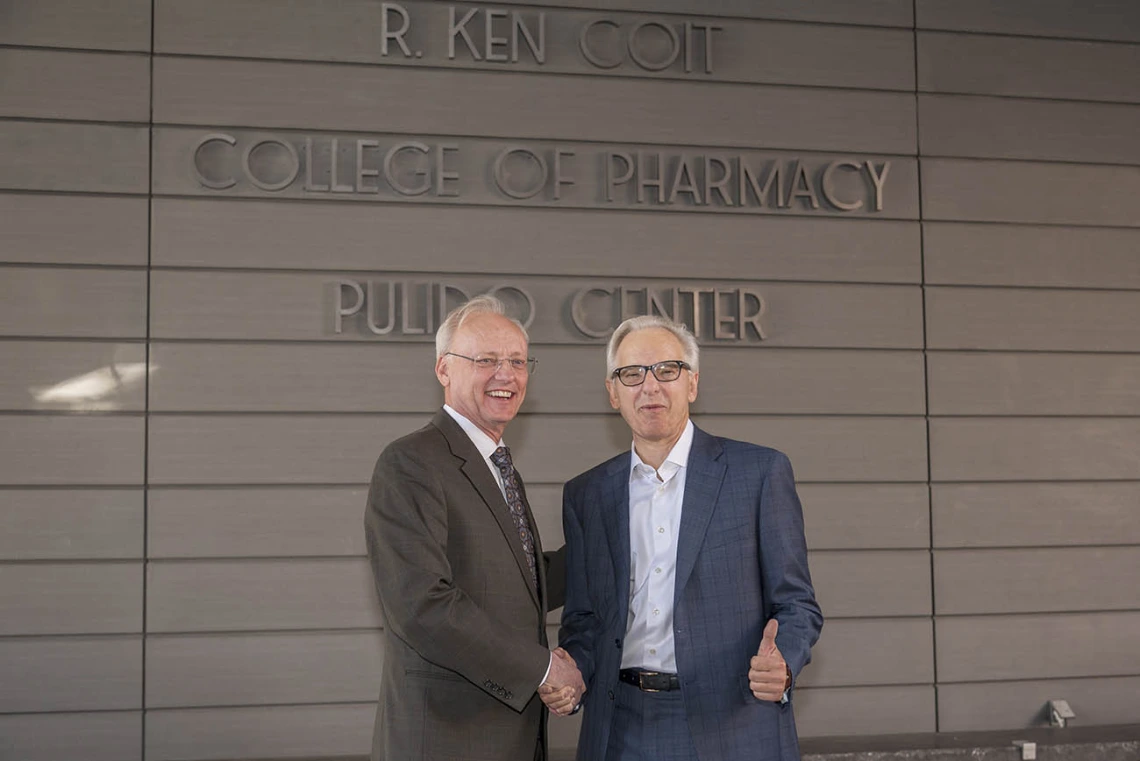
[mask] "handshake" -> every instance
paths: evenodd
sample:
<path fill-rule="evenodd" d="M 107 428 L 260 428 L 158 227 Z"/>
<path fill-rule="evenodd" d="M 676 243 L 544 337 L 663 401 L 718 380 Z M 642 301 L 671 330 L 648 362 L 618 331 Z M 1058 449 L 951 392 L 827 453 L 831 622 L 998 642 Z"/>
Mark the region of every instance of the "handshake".
<path fill-rule="evenodd" d="M 575 710 L 586 690 L 582 676 L 574 660 L 563 648 L 559 647 L 552 652 L 550 669 L 546 680 L 539 687 L 538 694 L 550 711 L 559 716 L 567 716 Z"/>

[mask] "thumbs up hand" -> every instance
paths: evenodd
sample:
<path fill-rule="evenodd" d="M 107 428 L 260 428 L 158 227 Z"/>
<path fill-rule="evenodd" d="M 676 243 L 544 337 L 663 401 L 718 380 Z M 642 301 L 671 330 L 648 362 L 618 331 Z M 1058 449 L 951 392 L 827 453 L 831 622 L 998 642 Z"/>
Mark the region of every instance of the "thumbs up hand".
<path fill-rule="evenodd" d="M 750 688 L 756 699 L 780 702 L 785 691 L 790 685 L 790 672 L 785 661 L 776 644 L 776 638 L 778 630 L 778 621 L 773 618 L 766 625 L 756 655 L 751 658 L 748 675 Z"/>

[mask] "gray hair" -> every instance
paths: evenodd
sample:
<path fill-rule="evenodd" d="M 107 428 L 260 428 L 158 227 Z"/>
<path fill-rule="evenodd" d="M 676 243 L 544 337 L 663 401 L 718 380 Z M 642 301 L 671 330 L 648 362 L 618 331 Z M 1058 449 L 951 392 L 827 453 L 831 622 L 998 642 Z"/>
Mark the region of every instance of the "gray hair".
<path fill-rule="evenodd" d="M 607 379 L 616 370 L 617 354 L 620 345 L 629 334 L 637 331 L 651 329 L 663 329 L 673 334 L 682 345 L 682 360 L 686 362 L 694 373 L 699 371 L 699 348 L 693 333 L 684 325 L 660 315 L 644 315 L 629 318 L 622 322 L 611 336 L 607 348 Z"/>
<path fill-rule="evenodd" d="M 473 316 L 483 314 L 494 314 L 506 317 L 521 331 L 525 339 L 529 344 L 529 337 L 525 328 L 519 321 L 508 316 L 503 302 L 495 296 L 485 294 L 476 296 L 450 312 L 441 324 L 435 336 L 436 355 L 437 359 L 442 357 L 449 351 L 454 335 L 467 319 Z"/>

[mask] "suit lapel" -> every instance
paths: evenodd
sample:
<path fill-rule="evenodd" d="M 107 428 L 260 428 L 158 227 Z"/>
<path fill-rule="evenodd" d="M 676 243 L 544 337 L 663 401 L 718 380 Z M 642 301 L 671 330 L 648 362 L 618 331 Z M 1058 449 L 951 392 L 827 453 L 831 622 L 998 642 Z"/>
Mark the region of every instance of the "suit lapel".
<path fill-rule="evenodd" d="M 627 453 L 613 461 L 603 481 L 604 492 L 601 502 L 602 517 L 605 522 L 605 534 L 608 540 L 615 576 L 615 581 L 617 588 L 618 620 L 624 628 L 628 615 L 630 566 L 629 485 L 631 455 Z"/>
<path fill-rule="evenodd" d="M 696 427 L 687 467 L 686 480 L 678 542 L 675 587 L 675 603 L 681 599 L 681 594 L 693 569 L 706 532 L 725 476 L 726 466 L 722 459 L 723 449 L 717 440 Z"/>
<path fill-rule="evenodd" d="M 452 454 L 463 461 L 460 469 L 493 515 L 511 550 L 535 605 L 541 610 L 538 592 L 534 587 L 522 544 L 513 518 L 496 481 L 483 457 L 465 432 L 446 411 L 441 409 L 431 421 L 443 434 L 448 442 Z M 527 504 L 527 512 L 535 538 L 536 550 L 536 561 L 541 565 L 542 561 L 533 520 Z"/>

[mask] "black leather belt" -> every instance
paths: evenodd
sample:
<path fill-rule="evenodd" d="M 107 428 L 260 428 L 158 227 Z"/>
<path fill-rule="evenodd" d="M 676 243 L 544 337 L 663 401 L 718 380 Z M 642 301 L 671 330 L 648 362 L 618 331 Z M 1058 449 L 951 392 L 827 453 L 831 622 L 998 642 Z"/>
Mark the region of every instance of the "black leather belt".
<path fill-rule="evenodd" d="M 680 689 L 679 677 L 675 674 L 665 673 L 630 668 L 619 670 L 619 677 L 620 681 L 633 685 L 646 692 L 656 692 L 671 691 Z"/>

